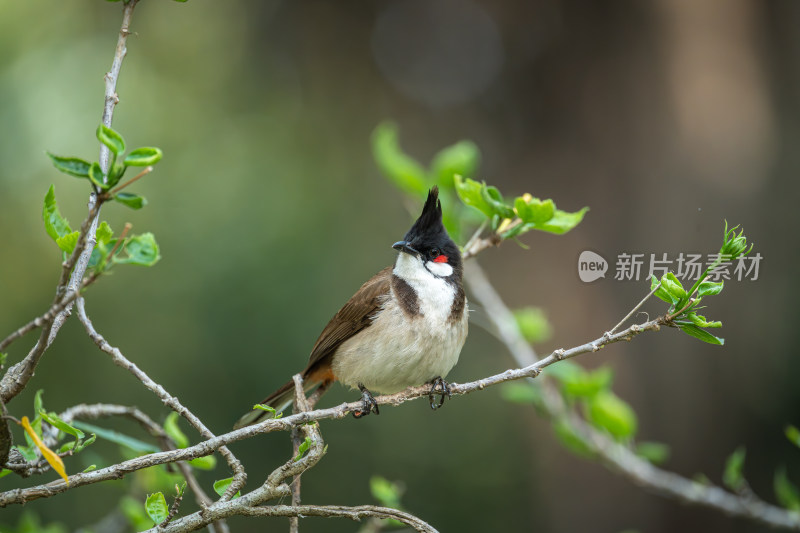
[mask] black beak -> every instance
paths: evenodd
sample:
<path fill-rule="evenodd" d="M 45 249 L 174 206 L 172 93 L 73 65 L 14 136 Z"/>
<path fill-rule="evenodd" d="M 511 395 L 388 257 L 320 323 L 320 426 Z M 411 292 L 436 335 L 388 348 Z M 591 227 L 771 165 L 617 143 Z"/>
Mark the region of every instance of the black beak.
<path fill-rule="evenodd" d="M 394 249 L 417 257 L 421 254 L 415 249 L 406 241 L 399 241 L 391 245 Z"/>

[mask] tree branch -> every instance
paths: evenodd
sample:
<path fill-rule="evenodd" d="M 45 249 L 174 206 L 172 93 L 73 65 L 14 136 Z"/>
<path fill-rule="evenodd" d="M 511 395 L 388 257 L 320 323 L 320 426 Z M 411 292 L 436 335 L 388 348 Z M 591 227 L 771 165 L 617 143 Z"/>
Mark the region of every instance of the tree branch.
<path fill-rule="evenodd" d="M 183 461 L 207 455 L 233 442 L 276 431 L 289 431 L 293 428 L 306 425 L 310 422 L 328 419 L 340 419 L 362 407 L 361 401 L 357 401 L 330 408 L 314 410 L 276 419 L 271 419 L 218 436 L 208 437 L 206 441 L 178 450 L 150 454 L 91 472 L 71 475 L 69 487 L 62 479 L 43 485 L 0 493 L 0 507 L 55 495 L 66 490 L 101 481 L 120 478 L 126 474 L 147 467 L 178 461 Z M 465 384 L 451 383 L 451 394 L 455 396 L 471 393 L 505 382 L 538 376 L 544 368 L 560 360 L 600 350 L 603 346 L 624 340 L 629 340 L 642 332 L 659 330 L 662 317 L 645 323 L 633 325 L 618 333 L 604 336 L 568 350 L 558 349 L 546 357 L 523 368 L 513 369 Z M 110 354 L 116 363 L 128 369 L 169 406 L 183 415 L 194 416 L 174 398 L 148 377 L 116 349 L 112 347 L 94 330 L 83 309 L 83 302 L 80 298 L 77 305 L 79 316 L 90 335 L 102 350 Z M 376 401 L 382 405 L 399 405 L 407 401 L 428 396 L 430 389 L 428 384 L 409 388 L 396 394 L 377 396 Z"/>
<path fill-rule="evenodd" d="M 174 444 L 162 427 L 137 408 L 128 406 L 112 404 L 80 404 L 69 408 L 59 415 L 62 420 L 68 423 L 76 419 L 93 419 L 120 416 L 132 419 L 141 425 L 148 433 L 159 441 L 164 452 L 176 449 Z M 195 495 L 196 502 L 202 508 L 212 504 L 213 500 L 207 495 L 198 482 L 190 466 L 186 462 L 178 461 L 176 465 L 192 491 Z"/>
<path fill-rule="evenodd" d="M 728 492 L 719 487 L 701 484 L 655 466 L 635 454 L 630 448 L 618 443 L 588 424 L 565 404 L 557 390 L 548 380 L 544 380 L 542 409 L 552 418 L 567 417 L 578 438 L 606 465 L 635 483 L 661 494 L 689 503 L 705 506 L 733 516 L 747 518 L 773 527 L 800 530 L 800 515 L 759 500 L 753 496 L 745 497 Z M 499 337 L 519 366 L 535 367 L 536 354 L 521 334 L 513 316 L 479 266 L 474 262 L 469 268 L 466 278 L 470 291 L 476 300 L 484 306 L 486 313 L 498 331 Z M 614 338 L 618 335 L 609 332 L 604 337 Z M 666 316 L 650 322 L 666 321 Z M 631 326 L 628 330 L 641 326 Z"/>
<path fill-rule="evenodd" d="M 79 239 L 70 257 L 63 265 L 52 308 L 62 300 L 64 295 L 79 291 L 86 269 L 96 242 L 96 230 L 98 225 L 101 202 L 93 192 L 89 199 L 89 214 L 81 225 Z M 9 368 L 0 383 L 0 397 L 5 404 L 22 391 L 32 376 L 43 354 L 52 343 L 71 311 L 73 301 L 69 301 L 66 306 L 51 318 L 42 322 L 42 332 L 36 344 L 22 361 Z M 116 87 L 122 62 L 127 52 L 126 44 L 133 11 L 139 0 L 127 0 L 123 5 L 123 19 L 111 68 L 105 77 L 105 94 L 102 123 L 110 128 L 115 105 L 118 101 Z M 101 142 L 99 160 L 103 173 L 107 174 L 110 166 L 109 149 Z"/>
<path fill-rule="evenodd" d="M 341 506 L 314 506 L 310 505 L 296 506 L 277 505 L 266 507 L 256 507 L 245 510 L 242 514 L 246 516 L 294 516 L 303 517 L 308 516 L 349 518 L 355 521 L 359 521 L 365 518 L 373 517 L 383 519 L 394 519 L 411 527 L 416 531 L 426 533 L 439 533 L 432 526 L 411 514 L 391 508 L 367 505 L 351 507 Z"/>
<path fill-rule="evenodd" d="M 148 375 L 132 362 L 125 357 L 119 349 L 110 345 L 101 334 L 96 331 L 91 321 L 86 314 L 83 298 L 79 298 L 77 304 L 78 316 L 88 335 L 93 340 L 100 350 L 110 355 L 115 364 L 126 369 L 132 374 L 147 388 L 159 397 L 163 403 L 181 415 L 206 439 L 214 439 L 214 434 L 204 425 L 202 421 L 187 408 L 180 403 L 178 399 L 170 394 L 160 385 L 151 379 Z M 227 462 L 233 473 L 234 479 L 230 486 L 233 490 L 230 494 L 234 494 L 246 483 L 246 473 L 241 463 L 226 446 L 221 446 L 218 450 Z M 226 494 L 222 499 L 224 500 L 230 497 Z"/>

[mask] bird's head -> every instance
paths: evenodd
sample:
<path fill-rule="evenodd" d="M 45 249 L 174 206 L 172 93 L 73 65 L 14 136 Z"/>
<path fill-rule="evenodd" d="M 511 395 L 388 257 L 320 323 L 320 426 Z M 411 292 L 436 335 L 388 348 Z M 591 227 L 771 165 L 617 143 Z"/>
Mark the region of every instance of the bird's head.
<path fill-rule="evenodd" d="M 395 267 L 396 273 L 407 278 L 420 278 L 427 274 L 440 278 L 460 279 L 462 274 L 462 265 L 460 252 L 456 244 L 452 241 L 442 223 L 442 211 L 441 204 L 438 198 L 438 188 L 434 186 L 429 193 L 421 214 L 402 240 L 393 244 L 393 248 L 400 252 Z"/>

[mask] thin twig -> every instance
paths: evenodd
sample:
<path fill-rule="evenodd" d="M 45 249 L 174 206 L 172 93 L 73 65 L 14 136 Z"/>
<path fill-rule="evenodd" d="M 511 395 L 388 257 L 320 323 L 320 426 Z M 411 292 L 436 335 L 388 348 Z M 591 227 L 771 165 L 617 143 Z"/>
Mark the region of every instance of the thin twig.
<path fill-rule="evenodd" d="M 609 334 L 612 334 L 620 327 L 643 306 L 646 302 L 661 286 L 660 280 L 655 287 L 651 291 L 651 292 L 642 299 L 624 318 L 609 331 Z"/>
<path fill-rule="evenodd" d="M 102 351 L 110 355 L 114 363 L 126 369 L 131 373 L 147 388 L 157 395 L 163 403 L 181 415 L 206 439 L 213 439 L 214 435 L 203 423 L 200 419 L 187 408 L 180 403 L 178 399 L 170 394 L 160 385 L 154 381 L 136 365 L 125 357 L 119 349 L 112 346 L 95 329 L 85 310 L 84 302 L 81 297 L 77 302 L 78 316 L 88 335 Z M 228 448 L 223 446 L 219 448 L 219 453 L 225 458 L 233 473 L 234 478 L 229 488 L 233 489 L 233 495 L 246 483 L 246 473 L 241 463 Z M 223 500 L 228 499 L 224 495 Z"/>
<path fill-rule="evenodd" d="M 140 179 L 154 170 L 152 166 L 147 166 L 138 174 L 134 177 L 129 180 L 118 186 L 108 194 L 113 195 Z"/>
<path fill-rule="evenodd" d="M 338 506 L 315 506 L 311 505 L 293 506 L 278 505 L 266 507 L 256 507 L 245 510 L 242 514 L 246 516 L 295 516 L 340 517 L 360 521 L 365 518 L 375 517 L 382 519 L 394 519 L 411 527 L 416 531 L 424 533 L 437 533 L 437 530 L 427 523 L 415 516 L 405 512 L 390 508 L 367 505 L 354 507 Z"/>
<path fill-rule="evenodd" d="M 79 295 L 79 291 L 68 293 L 59 301 L 50 307 L 47 312 L 17 329 L 0 342 L 0 351 L 4 350 L 16 340 L 20 338 L 34 329 L 42 327 L 49 322 L 59 313 L 75 300 Z"/>
<path fill-rule="evenodd" d="M 485 219 L 479 226 L 475 231 L 471 237 L 464 246 L 462 250 L 466 251 L 470 250 L 478 240 L 485 228 L 488 224 L 488 219 Z"/>

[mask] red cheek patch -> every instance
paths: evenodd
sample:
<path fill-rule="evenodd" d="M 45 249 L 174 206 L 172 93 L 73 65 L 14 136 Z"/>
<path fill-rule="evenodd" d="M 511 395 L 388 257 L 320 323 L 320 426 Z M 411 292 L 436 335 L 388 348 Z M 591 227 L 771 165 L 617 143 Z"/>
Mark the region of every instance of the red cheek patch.
<path fill-rule="evenodd" d="M 433 261 L 437 263 L 446 263 L 449 261 L 448 260 L 447 256 L 443 255 L 438 255 Z"/>

